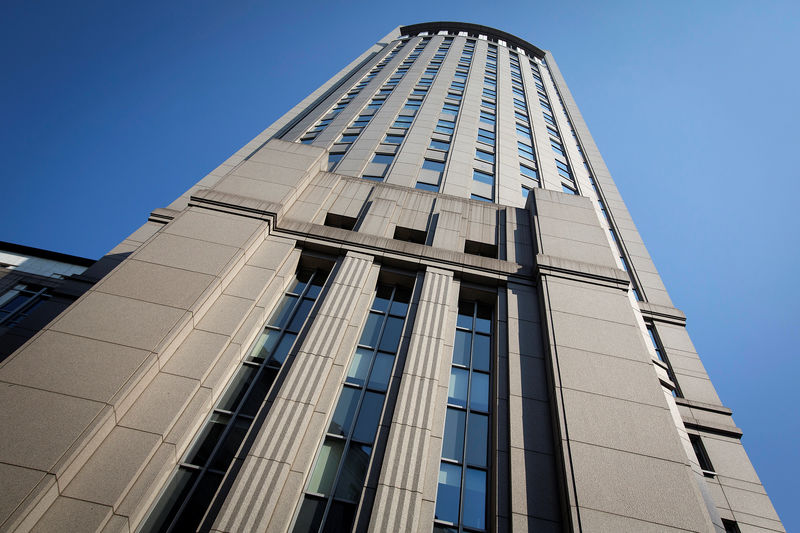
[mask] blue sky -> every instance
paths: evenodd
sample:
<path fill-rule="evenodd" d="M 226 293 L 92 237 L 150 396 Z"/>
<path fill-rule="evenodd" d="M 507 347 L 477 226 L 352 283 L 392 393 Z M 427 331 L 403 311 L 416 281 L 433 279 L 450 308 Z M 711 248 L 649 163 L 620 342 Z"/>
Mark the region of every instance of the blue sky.
<path fill-rule="evenodd" d="M 97 258 L 145 221 L 150 211 L 167 204 L 396 25 L 433 20 L 460 20 L 498 27 L 553 52 L 676 305 L 687 314 L 690 333 L 724 403 L 732 408 L 746 447 L 788 531 L 800 528 L 798 446 L 798 329 L 793 311 L 800 296 L 794 277 L 800 262 L 797 210 L 800 188 L 797 163 L 790 158 L 798 149 L 798 67 L 800 4 L 793 2 L 744 3 L 734 2 L 470 2 L 279 2 L 73 2 L 7 0 L 0 5 L 0 120 L 0 158 L 5 201 L 0 212 L 0 239 Z"/>

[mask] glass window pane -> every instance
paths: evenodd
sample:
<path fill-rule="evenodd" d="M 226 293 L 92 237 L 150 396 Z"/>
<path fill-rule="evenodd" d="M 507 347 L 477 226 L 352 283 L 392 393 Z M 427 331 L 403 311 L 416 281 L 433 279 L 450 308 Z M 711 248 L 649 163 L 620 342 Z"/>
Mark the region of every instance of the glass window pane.
<path fill-rule="evenodd" d="M 384 285 L 379 285 L 376 292 L 376 295 L 373 301 L 372 309 L 383 312 L 387 312 L 392 291 L 391 287 Z"/>
<path fill-rule="evenodd" d="M 309 482 L 308 491 L 322 494 L 326 496 L 330 493 L 342 454 L 343 446 L 343 441 L 328 438 L 323 444 L 318 458 Z"/>
<path fill-rule="evenodd" d="M 482 333 L 491 333 L 491 327 L 492 309 L 490 306 L 483 304 L 478 304 L 477 309 L 476 323 L 475 330 Z"/>
<path fill-rule="evenodd" d="M 472 330 L 473 303 L 469 302 L 459 302 L 458 309 L 457 326 L 463 328 Z"/>
<path fill-rule="evenodd" d="M 268 321 L 268 324 L 277 328 L 282 328 L 288 319 L 294 305 L 297 300 L 297 296 L 285 295 L 281 300 L 273 312 Z"/>
<path fill-rule="evenodd" d="M 441 463 L 438 479 L 438 485 L 435 514 L 436 519 L 452 523 L 458 523 L 459 505 L 461 482 L 461 466 L 445 463 Z"/>
<path fill-rule="evenodd" d="M 324 533 L 342 533 L 351 531 L 356 511 L 357 505 L 338 501 L 334 501 L 331 506 L 322 531 Z"/>
<path fill-rule="evenodd" d="M 216 408 L 229 411 L 234 411 L 240 402 L 246 392 L 256 373 L 258 368 L 250 365 L 243 365 L 228 385 L 222 397 L 218 403 Z"/>
<path fill-rule="evenodd" d="M 290 287 L 287 291 L 288 292 L 299 295 L 302 293 L 311 277 L 313 275 L 313 271 L 309 270 L 303 270 L 298 272 L 296 278 L 291 282 Z"/>
<path fill-rule="evenodd" d="M 298 308 L 292 319 L 287 327 L 287 331 L 298 332 L 302 326 L 303 323 L 310 313 L 314 303 L 314 299 L 304 298 Z"/>
<path fill-rule="evenodd" d="M 490 357 L 491 352 L 490 341 L 491 337 L 486 335 L 476 334 L 473 341 L 473 348 L 472 367 L 478 370 L 489 371 Z"/>
<path fill-rule="evenodd" d="M 325 280 L 325 275 L 319 272 L 317 272 L 313 279 L 306 295 L 308 297 L 312 298 L 316 298 L 320 293 Z"/>
<path fill-rule="evenodd" d="M 364 385 L 372 358 L 373 353 L 372 350 L 361 348 L 357 348 L 352 360 L 347 374 L 346 381 L 353 384 L 360 386 Z"/>
<path fill-rule="evenodd" d="M 484 471 L 467 468 L 465 479 L 464 502 L 464 512 L 462 518 L 463 524 L 468 527 L 485 528 L 486 486 L 486 472 Z"/>
<path fill-rule="evenodd" d="M 292 333 L 285 333 L 283 337 L 272 355 L 271 361 L 278 365 L 282 365 L 289 353 L 296 338 L 296 335 Z"/>
<path fill-rule="evenodd" d="M 384 391 L 387 389 L 394 361 L 394 356 L 386 353 L 378 353 L 369 379 L 369 388 Z"/>
<path fill-rule="evenodd" d="M 436 524 L 435 524 L 433 529 L 433 533 L 458 533 L 458 529 L 456 528 L 444 526 Z"/>
<path fill-rule="evenodd" d="M 361 390 L 350 387 L 343 387 L 333 416 L 328 429 L 329 433 L 347 436 L 351 429 Z"/>
<path fill-rule="evenodd" d="M 251 350 L 248 360 L 253 361 L 261 361 L 267 359 L 270 353 L 271 353 L 280 337 L 280 332 L 266 328 L 259 337 Z"/>
<path fill-rule="evenodd" d="M 463 452 L 465 428 L 466 416 L 466 411 L 449 408 L 447 410 L 443 440 L 442 457 L 455 460 L 461 462 L 463 459 Z"/>
<path fill-rule="evenodd" d="M 144 531 L 165 531 L 175 515 L 182 504 L 188 492 L 192 487 L 199 473 L 195 470 L 191 470 L 184 468 L 179 468 L 171 479 L 167 488 L 155 507 L 151 512 L 141 530 Z"/>
<path fill-rule="evenodd" d="M 274 380 L 277 375 L 278 369 L 270 366 L 265 366 L 262 370 L 244 401 L 240 409 L 240 413 L 249 416 L 254 416 L 262 404 Z"/>
<path fill-rule="evenodd" d="M 456 330 L 455 343 L 453 355 L 453 364 L 457 364 L 465 366 L 469 366 L 470 358 L 470 346 L 472 334 L 468 331 Z"/>
<path fill-rule="evenodd" d="M 466 407 L 467 401 L 467 395 L 469 374 L 469 370 L 453 367 L 451 370 L 448 393 L 448 403 L 459 406 Z"/>
<path fill-rule="evenodd" d="M 489 375 L 478 372 L 473 372 L 470 393 L 470 408 L 473 409 L 483 411 L 488 411 L 489 391 Z"/>
<path fill-rule="evenodd" d="M 379 393 L 371 392 L 366 392 L 365 396 L 358 414 L 358 417 L 353 434 L 353 440 L 369 443 L 373 443 L 383 405 L 384 395 Z"/>
<path fill-rule="evenodd" d="M 390 316 L 387 321 L 380 343 L 379 349 L 383 351 L 392 352 L 396 352 L 402 332 L 404 323 L 404 319 Z"/>
<path fill-rule="evenodd" d="M 213 459 L 210 465 L 211 469 L 226 471 L 246 433 L 250 426 L 250 420 L 237 417 Z"/>
<path fill-rule="evenodd" d="M 469 420 L 467 440 L 467 463 L 473 465 L 487 467 L 488 433 L 488 416 L 470 412 L 469 415 Z"/>
<path fill-rule="evenodd" d="M 370 313 L 361 336 L 359 343 L 366 346 L 375 347 L 377 342 L 384 316 L 376 313 Z"/>
<path fill-rule="evenodd" d="M 395 291 L 395 298 L 391 307 L 390 314 L 397 316 L 405 316 L 408 310 L 408 306 L 411 296 L 411 290 L 407 288 L 399 287 Z"/>
<path fill-rule="evenodd" d="M 199 466 L 204 466 L 208 460 L 212 450 L 216 445 L 230 418 L 229 414 L 213 413 L 210 418 L 203 428 L 201 433 L 186 456 L 185 462 L 191 464 Z"/>
<path fill-rule="evenodd" d="M 306 496 L 304 499 L 300 509 L 293 529 L 293 533 L 317 533 L 323 517 L 327 501 L 316 497 Z"/>
<path fill-rule="evenodd" d="M 187 501 L 183 510 L 173 525 L 172 531 L 195 531 L 212 500 L 214 495 L 222 480 L 222 475 L 207 472 L 201 478 L 194 491 Z"/>
<path fill-rule="evenodd" d="M 370 446 L 353 443 L 351 442 L 337 486 L 335 494 L 335 498 L 356 502 L 360 499 L 363 483 L 368 467 L 372 449 Z"/>

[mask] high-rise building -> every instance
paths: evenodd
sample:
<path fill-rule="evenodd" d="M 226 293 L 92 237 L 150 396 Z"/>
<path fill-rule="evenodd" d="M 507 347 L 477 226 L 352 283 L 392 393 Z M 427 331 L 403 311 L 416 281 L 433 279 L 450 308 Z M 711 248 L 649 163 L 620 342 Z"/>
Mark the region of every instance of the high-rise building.
<path fill-rule="evenodd" d="M 153 210 L 145 224 L 91 268 L 98 282 L 0 365 L 2 417 L 0 444 L 0 529 L 70 531 L 437 531 L 734 532 L 785 531 L 740 442 L 742 433 L 719 398 L 685 330 L 685 315 L 673 305 L 551 54 L 513 35 L 475 24 L 440 22 L 400 27 L 383 38 L 167 207 Z"/>

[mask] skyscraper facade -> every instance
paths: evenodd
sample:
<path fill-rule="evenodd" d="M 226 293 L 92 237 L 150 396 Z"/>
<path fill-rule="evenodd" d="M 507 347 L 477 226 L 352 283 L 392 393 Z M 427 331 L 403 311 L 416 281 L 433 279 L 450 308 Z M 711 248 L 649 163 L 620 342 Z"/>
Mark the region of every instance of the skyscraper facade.
<path fill-rule="evenodd" d="M 97 283 L 0 365 L 3 435 L 0 439 L 0 529 L 44 531 L 460 531 L 699 531 L 785 531 L 740 442 L 742 434 L 716 393 L 685 329 L 686 316 L 672 303 L 551 54 L 505 32 L 471 23 L 439 22 L 400 27 L 388 34 L 175 201 L 151 212 L 146 223 L 90 268 Z"/>

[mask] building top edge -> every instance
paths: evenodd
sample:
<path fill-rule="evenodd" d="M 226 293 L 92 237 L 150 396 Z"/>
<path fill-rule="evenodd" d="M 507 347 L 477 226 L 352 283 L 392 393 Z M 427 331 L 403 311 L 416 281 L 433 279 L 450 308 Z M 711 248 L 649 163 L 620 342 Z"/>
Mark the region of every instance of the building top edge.
<path fill-rule="evenodd" d="M 400 27 L 400 33 L 404 36 L 410 36 L 425 32 L 435 34 L 441 31 L 456 32 L 465 32 L 471 36 L 485 35 L 491 40 L 504 40 L 507 44 L 521 48 L 531 55 L 541 58 L 545 58 L 545 51 L 522 39 L 506 32 L 490 27 L 482 25 L 470 23 L 449 21 L 436 21 L 414 24 Z"/>
<path fill-rule="evenodd" d="M 47 259 L 69 264 L 88 267 L 94 264 L 96 260 L 49 250 L 27 246 L 3 241 L 0 241 L 0 251 L 20 254 L 43 259 Z"/>

